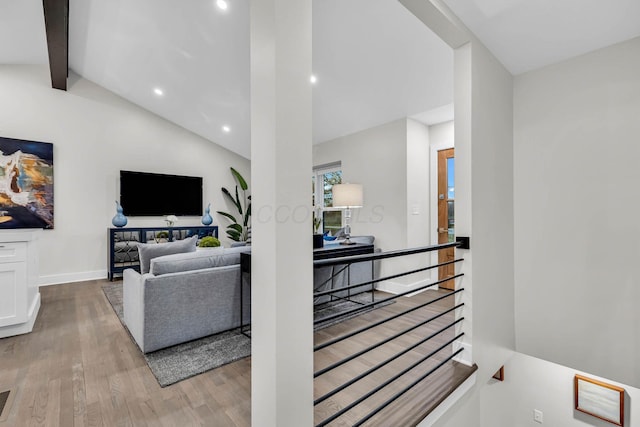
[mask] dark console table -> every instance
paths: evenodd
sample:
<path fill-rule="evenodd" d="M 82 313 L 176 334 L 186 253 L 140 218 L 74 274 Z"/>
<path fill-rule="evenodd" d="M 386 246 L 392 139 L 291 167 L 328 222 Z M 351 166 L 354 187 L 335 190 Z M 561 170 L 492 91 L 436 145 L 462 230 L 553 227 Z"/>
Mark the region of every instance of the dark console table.
<path fill-rule="evenodd" d="M 318 260 L 357 255 L 374 253 L 374 244 L 363 244 L 341 245 L 338 243 L 325 243 L 324 248 L 313 249 L 313 261 Z M 251 252 L 241 253 L 241 273 L 248 273 L 250 279 L 251 267 Z"/>
<path fill-rule="evenodd" d="M 218 237 L 218 226 L 197 226 L 161 227 L 115 228 L 108 228 L 108 279 L 113 280 L 115 274 L 121 274 L 126 268 L 132 268 L 138 271 L 140 270 L 137 246 L 140 243 L 149 243 L 153 242 L 160 243 L 184 239 L 197 235 L 199 239 L 206 236 L 211 236 Z"/>
<path fill-rule="evenodd" d="M 313 249 L 313 257 L 314 261 L 319 260 L 343 257 L 357 255 L 374 253 L 374 244 L 362 244 L 358 243 L 350 245 L 342 245 L 338 243 L 325 243 L 323 248 Z M 241 276 L 247 275 L 248 283 L 251 284 L 251 252 L 240 253 L 240 260 Z M 249 336 L 246 327 L 250 325 L 244 325 L 243 308 L 244 296 L 242 292 L 243 286 L 241 286 L 240 318 L 243 319 L 241 326 L 241 331 L 244 335 Z"/>
<path fill-rule="evenodd" d="M 358 243 L 350 245 L 342 245 L 338 243 L 325 243 L 323 248 L 314 249 L 314 261 L 317 260 L 335 258 L 340 257 L 374 253 L 374 244 L 362 244 Z"/>

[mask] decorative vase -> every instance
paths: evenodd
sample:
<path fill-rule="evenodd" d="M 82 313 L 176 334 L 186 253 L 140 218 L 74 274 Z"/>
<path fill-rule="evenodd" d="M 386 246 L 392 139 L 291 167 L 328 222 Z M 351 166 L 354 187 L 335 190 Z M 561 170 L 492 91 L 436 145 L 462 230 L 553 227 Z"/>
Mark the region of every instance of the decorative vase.
<path fill-rule="evenodd" d="M 313 234 L 313 248 L 315 249 L 322 248 L 324 243 L 323 240 L 323 235 L 321 234 Z"/>
<path fill-rule="evenodd" d="M 210 202 L 207 207 L 205 209 L 205 213 L 201 220 L 202 224 L 206 226 L 208 226 L 212 224 L 213 220 L 210 214 Z"/>
<path fill-rule="evenodd" d="M 117 227 L 124 227 L 127 223 L 127 219 L 125 215 L 123 213 L 123 209 L 121 205 L 116 200 L 116 208 L 117 212 L 115 216 L 112 219 L 112 224 Z"/>

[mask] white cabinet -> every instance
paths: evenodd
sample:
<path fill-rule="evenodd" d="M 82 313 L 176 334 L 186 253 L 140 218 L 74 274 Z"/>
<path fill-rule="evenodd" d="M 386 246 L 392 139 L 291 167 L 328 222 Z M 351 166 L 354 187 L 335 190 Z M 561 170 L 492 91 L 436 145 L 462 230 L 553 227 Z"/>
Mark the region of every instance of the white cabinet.
<path fill-rule="evenodd" d="M 40 296 L 37 283 L 38 276 L 37 239 L 42 230 L 25 229 L 27 230 L 0 230 L 0 338 L 31 332 L 40 307 Z"/>
<path fill-rule="evenodd" d="M 25 262 L 14 262 L 12 263 L 0 263 L 0 327 L 10 325 L 27 322 L 27 294 L 24 287 L 26 281 L 27 275 Z"/>

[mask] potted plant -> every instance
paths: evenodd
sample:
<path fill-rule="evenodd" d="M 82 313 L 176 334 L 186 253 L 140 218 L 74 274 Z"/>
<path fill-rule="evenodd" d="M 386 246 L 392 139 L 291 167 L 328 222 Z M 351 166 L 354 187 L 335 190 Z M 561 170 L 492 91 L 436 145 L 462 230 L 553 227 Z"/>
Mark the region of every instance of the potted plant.
<path fill-rule="evenodd" d="M 313 239 L 313 248 L 315 249 L 323 247 L 323 234 L 319 232 L 322 222 L 322 207 L 316 206 L 313 212 L 313 232 L 314 230 Z"/>
<path fill-rule="evenodd" d="M 158 231 L 155 236 L 155 241 L 158 243 L 168 242 L 169 235 L 167 231 Z"/>
<path fill-rule="evenodd" d="M 245 242 L 249 243 L 250 239 L 251 196 L 248 193 L 248 184 L 239 172 L 238 173 L 232 166 L 230 170 L 236 182 L 235 193 L 235 198 L 224 186 L 221 190 L 228 200 L 233 204 L 237 211 L 239 220 L 233 215 L 227 212 L 217 211 L 217 213 L 224 216 L 233 222 L 227 226 L 226 234 L 232 240 L 238 242 Z M 238 187 L 240 187 L 240 192 Z"/>
<path fill-rule="evenodd" d="M 198 243 L 198 248 L 215 248 L 220 247 L 221 243 L 220 242 L 216 237 L 210 236 L 204 236 Z"/>

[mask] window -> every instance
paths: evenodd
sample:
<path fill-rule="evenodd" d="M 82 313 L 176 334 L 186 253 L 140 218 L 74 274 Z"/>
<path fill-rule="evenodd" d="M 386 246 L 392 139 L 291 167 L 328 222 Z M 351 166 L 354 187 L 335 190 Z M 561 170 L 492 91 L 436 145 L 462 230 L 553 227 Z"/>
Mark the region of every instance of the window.
<path fill-rule="evenodd" d="M 333 164 L 321 166 L 314 168 L 312 180 L 313 198 L 313 206 L 320 206 L 323 208 L 322 215 L 322 233 L 329 231 L 333 234 L 342 227 L 342 210 L 333 208 L 333 196 L 332 189 L 333 185 L 342 183 L 342 174 L 341 165 L 339 162 Z"/>

